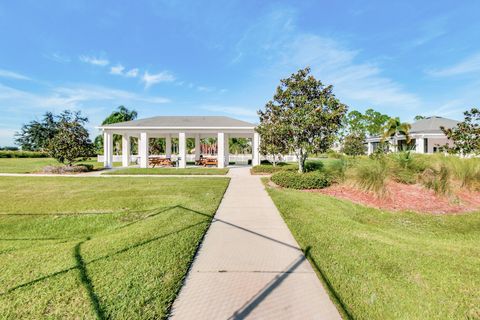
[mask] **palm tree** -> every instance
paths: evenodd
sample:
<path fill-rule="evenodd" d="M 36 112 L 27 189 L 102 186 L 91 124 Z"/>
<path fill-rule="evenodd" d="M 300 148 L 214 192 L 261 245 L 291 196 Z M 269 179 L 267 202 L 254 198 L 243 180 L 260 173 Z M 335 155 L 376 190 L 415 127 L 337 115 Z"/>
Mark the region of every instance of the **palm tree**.
<path fill-rule="evenodd" d="M 121 105 L 106 118 L 101 124 L 104 125 L 122 122 L 134 120 L 137 118 L 138 114 L 136 110 L 130 110 L 122 105 Z M 121 149 L 121 136 L 115 134 L 113 136 L 114 151 L 117 155 Z M 100 136 L 99 140 L 101 140 L 101 144 L 103 149 L 103 137 Z"/>
<path fill-rule="evenodd" d="M 397 136 L 401 135 L 405 136 L 405 141 L 406 139 L 407 144 L 410 143 L 411 139 L 409 132 L 411 126 L 410 124 L 405 122 L 401 122 L 399 117 L 395 117 L 397 118 L 391 118 L 389 119 L 384 127 L 384 132 L 382 138 L 382 142 L 383 142 L 387 139 Z"/>

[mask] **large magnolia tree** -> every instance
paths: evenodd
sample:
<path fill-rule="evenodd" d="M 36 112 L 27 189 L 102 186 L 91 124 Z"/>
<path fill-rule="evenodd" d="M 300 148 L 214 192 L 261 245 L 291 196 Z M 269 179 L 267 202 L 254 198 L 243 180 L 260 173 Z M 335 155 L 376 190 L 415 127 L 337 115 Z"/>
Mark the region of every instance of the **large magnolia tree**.
<path fill-rule="evenodd" d="M 272 100 L 267 103 L 264 111 L 259 110 L 260 124 L 256 130 L 262 135 L 266 133 L 276 138 L 266 140 L 266 143 L 274 144 L 280 150 L 285 149 L 294 153 L 298 159 L 299 172 L 305 172 L 305 162 L 309 154 L 321 152 L 325 152 L 332 144 L 339 129 L 348 107 L 337 99 L 333 93 L 333 85 L 326 86 L 310 74 L 310 68 L 304 68 L 293 74 L 288 78 L 282 79 Z"/>

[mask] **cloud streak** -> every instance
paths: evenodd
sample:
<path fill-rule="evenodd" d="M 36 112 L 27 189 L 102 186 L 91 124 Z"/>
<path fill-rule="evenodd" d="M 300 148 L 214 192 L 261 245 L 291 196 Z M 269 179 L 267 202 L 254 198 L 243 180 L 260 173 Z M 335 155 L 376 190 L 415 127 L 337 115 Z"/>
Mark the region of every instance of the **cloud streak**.
<path fill-rule="evenodd" d="M 106 66 L 110 63 L 109 60 L 102 58 L 98 58 L 93 56 L 81 55 L 79 58 L 79 60 L 85 63 L 86 63 L 97 66 Z"/>
<path fill-rule="evenodd" d="M 460 75 L 467 74 L 476 73 L 480 71 L 480 53 L 470 56 L 459 62 L 449 67 L 441 69 L 431 70 L 427 71 L 427 74 L 438 77 L 444 77 Z"/>
<path fill-rule="evenodd" d="M 18 80 L 31 80 L 30 78 L 26 76 L 12 71 L 1 69 L 0 70 L 0 77 L 4 78 L 8 78 Z"/>
<path fill-rule="evenodd" d="M 171 73 L 167 71 L 163 71 L 159 73 L 153 74 L 151 74 L 147 71 L 145 71 L 144 75 L 143 75 L 141 80 L 144 84 L 146 89 L 158 83 L 163 82 L 171 82 L 175 81 L 175 77 Z"/>

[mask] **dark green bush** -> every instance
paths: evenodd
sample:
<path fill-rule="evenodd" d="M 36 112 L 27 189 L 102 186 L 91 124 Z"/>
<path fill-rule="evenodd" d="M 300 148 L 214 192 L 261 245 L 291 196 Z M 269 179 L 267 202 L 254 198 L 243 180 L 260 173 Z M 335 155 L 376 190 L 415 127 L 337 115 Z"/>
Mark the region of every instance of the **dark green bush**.
<path fill-rule="evenodd" d="M 322 161 L 307 161 L 305 164 L 305 171 L 307 172 L 318 171 L 323 170 L 324 166 L 324 165 Z"/>
<path fill-rule="evenodd" d="M 48 153 L 29 151 L 11 151 L 4 150 L 0 151 L 0 158 L 44 158 L 48 157 Z"/>
<path fill-rule="evenodd" d="M 281 171 L 272 175 L 271 180 L 276 184 L 282 187 L 296 189 L 319 189 L 327 187 L 331 184 L 331 180 L 329 176 L 322 172 L 317 171 L 301 174 L 297 172 L 285 171 Z"/>

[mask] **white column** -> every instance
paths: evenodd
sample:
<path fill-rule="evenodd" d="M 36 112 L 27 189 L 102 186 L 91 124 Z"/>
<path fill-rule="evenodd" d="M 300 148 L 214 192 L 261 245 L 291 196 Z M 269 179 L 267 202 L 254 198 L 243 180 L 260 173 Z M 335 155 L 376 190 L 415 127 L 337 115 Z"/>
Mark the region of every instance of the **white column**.
<path fill-rule="evenodd" d="M 107 168 L 112 168 L 113 158 L 113 134 L 110 132 L 104 132 L 104 167 Z"/>
<path fill-rule="evenodd" d="M 255 132 L 253 136 L 252 145 L 252 155 L 253 159 L 252 160 L 252 164 L 253 166 L 261 164 L 260 163 L 260 155 L 259 151 L 260 137 L 259 133 Z"/>
<path fill-rule="evenodd" d="M 218 168 L 224 168 L 225 166 L 225 134 L 222 132 L 218 132 L 217 139 L 217 164 Z"/>
<path fill-rule="evenodd" d="M 148 133 L 146 132 L 141 132 L 140 135 L 138 148 L 139 148 L 140 163 L 140 167 L 143 168 L 148 168 L 148 160 L 149 154 L 148 150 L 149 144 L 149 140 Z"/>
<path fill-rule="evenodd" d="M 368 142 L 368 149 L 367 154 L 370 155 L 373 153 L 373 144 L 372 142 Z"/>
<path fill-rule="evenodd" d="M 179 155 L 178 153 L 179 159 L 179 167 L 182 168 L 186 168 L 186 136 L 184 132 L 180 132 L 179 135 Z"/>
<path fill-rule="evenodd" d="M 229 163 L 229 134 L 225 134 L 224 139 L 224 159 L 225 167 L 228 167 Z"/>
<path fill-rule="evenodd" d="M 122 135 L 122 166 L 124 167 L 128 167 L 130 163 L 130 136 L 126 133 Z"/>
<path fill-rule="evenodd" d="M 424 139 L 423 137 L 419 137 L 415 139 L 416 143 L 415 149 L 416 153 L 424 153 Z"/>
<path fill-rule="evenodd" d="M 166 139 L 165 137 L 166 141 L 166 158 L 171 158 L 172 145 L 171 136 L 170 134 L 167 134 Z"/>
<path fill-rule="evenodd" d="M 197 134 L 195 136 L 195 160 L 199 160 L 200 158 L 200 136 L 201 135 Z"/>

